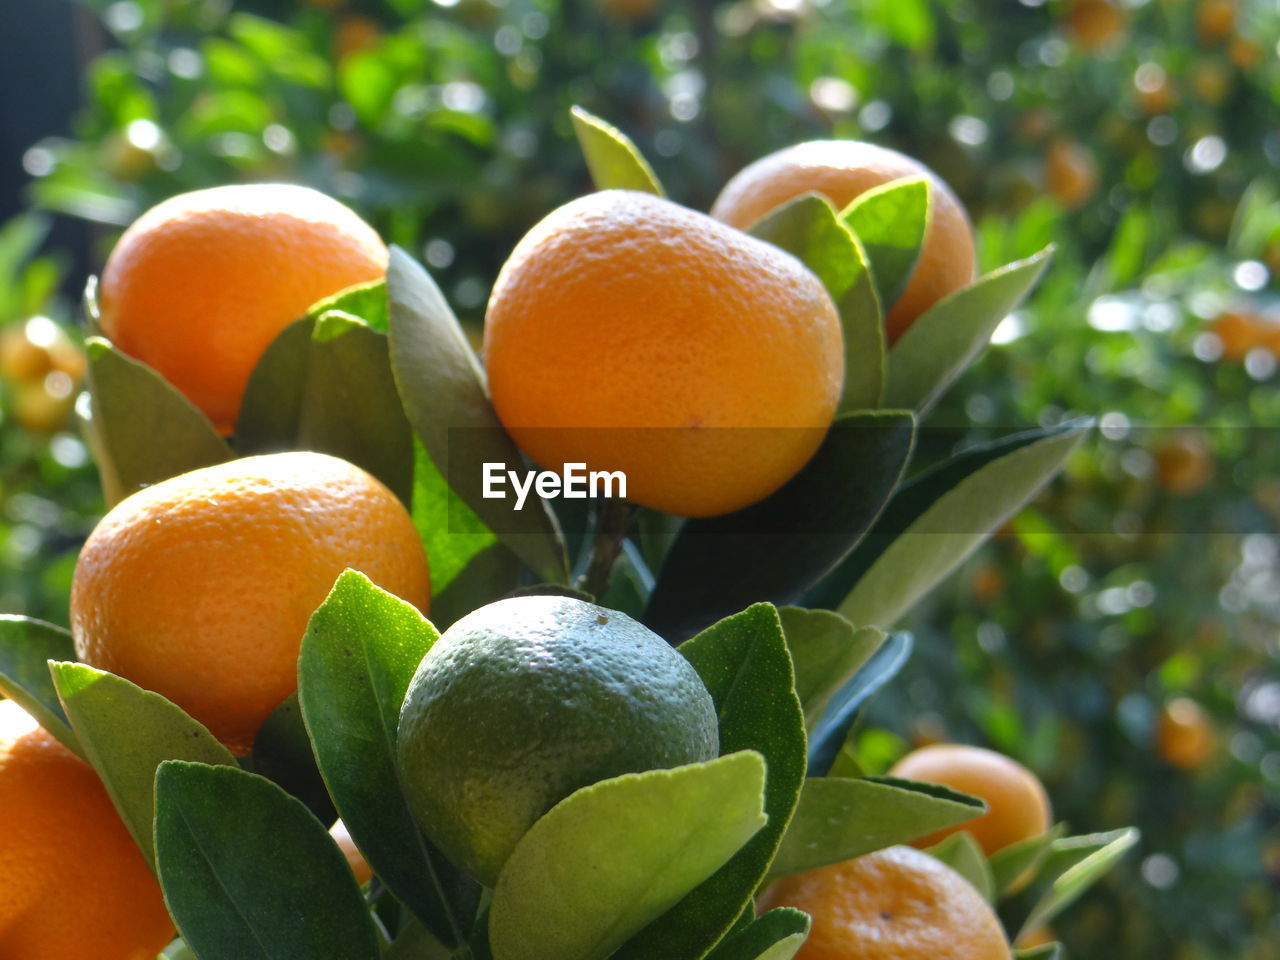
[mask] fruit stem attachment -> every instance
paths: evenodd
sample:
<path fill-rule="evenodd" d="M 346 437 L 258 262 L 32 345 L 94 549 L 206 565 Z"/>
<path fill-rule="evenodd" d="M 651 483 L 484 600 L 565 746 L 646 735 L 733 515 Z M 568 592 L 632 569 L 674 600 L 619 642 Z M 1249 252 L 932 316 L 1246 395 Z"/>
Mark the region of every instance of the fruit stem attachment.
<path fill-rule="evenodd" d="M 637 505 L 621 499 L 602 499 L 596 509 L 594 538 L 587 569 L 577 586 L 597 599 L 601 598 L 608 589 L 613 568 L 622 549 L 623 542 L 638 509 Z"/>

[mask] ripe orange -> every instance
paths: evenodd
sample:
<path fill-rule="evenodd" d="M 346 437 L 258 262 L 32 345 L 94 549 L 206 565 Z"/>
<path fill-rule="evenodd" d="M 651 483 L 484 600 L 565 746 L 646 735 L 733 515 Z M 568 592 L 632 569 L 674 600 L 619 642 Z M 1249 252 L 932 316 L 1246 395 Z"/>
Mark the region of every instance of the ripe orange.
<path fill-rule="evenodd" d="M 1217 745 L 1211 721 L 1202 707 L 1191 698 L 1177 697 L 1165 704 L 1158 719 L 1156 734 L 1158 752 L 1169 764 L 1184 770 L 1194 770 L 1206 764 L 1216 753 Z"/>
<path fill-rule="evenodd" d="M 983 816 L 912 841 L 915 847 L 928 847 L 961 830 L 969 831 L 988 856 L 1010 844 L 1044 834 L 1051 825 L 1050 803 L 1043 786 L 1033 773 L 1012 759 L 990 750 L 961 744 L 939 744 L 922 748 L 906 755 L 890 771 L 890 776 L 944 785 L 987 801 L 988 811 Z"/>
<path fill-rule="evenodd" d="M 1108 0 L 1075 0 L 1069 7 L 1065 20 L 1067 32 L 1077 44 L 1090 53 L 1100 53 L 1116 47 L 1124 40 L 1128 27 L 1128 20 L 1124 11 Z"/>
<path fill-rule="evenodd" d="M 756 903 L 759 913 L 780 906 L 792 906 L 811 914 L 812 930 L 794 960 L 1009 960 L 1011 951 L 999 921 L 982 896 L 954 869 L 925 853 L 904 845 L 782 879 L 766 890 Z"/>
<path fill-rule="evenodd" d="M 1177 433 L 1163 442 L 1154 452 L 1156 471 L 1161 487 L 1176 495 L 1189 495 L 1204 489 L 1211 481 L 1215 473 L 1215 461 L 1212 449 L 1201 432 L 1193 430 L 1185 430 Z"/>
<path fill-rule="evenodd" d="M 586 463 L 588 470 L 624 471 L 629 500 L 675 514 L 703 517 L 739 509 L 772 493 L 804 465 L 821 441 L 836 409 L 844 376 L 842 333 L 837 311 L 818 279 L 789 254 L 700 214 L 644 192 L 606 191 L 585 196 L 553 211 L 521 240 L 499 275 L 487 309 L 484 348 L 494 405 L 501 420 L 523 449 L 547 470 L 568 462 Z"/>
<path fill-rule="evenodd" d="M 93 770 L 59 743 L 13 701 L 0 701 L 0 823 L 4 826 L 0 848 L 0 956 L 7 960 L 153 960 L 175 934 L 157 883 Z"/>
<path fill-rule="evenodd" d="M 428 564 L 410 515 L 392 493 L 371 475 L 340 459 L 315 453 L 295 452 L 245 458 L 198 470 L 158 483 L 123 500 L 102 519 L 82 549 L 72 582 L 71 618 L 77 653 L 83 661 L 125 677 L 178 703 L 235 751 L 245 752 L 270 712 L 296 688 L 296 660 L 307 621 L 345 567 L 359 569 L 384 588 L 427 611 L 429 592 Z"/>
<path fill-rule="evenodd" d="M 1234 31 L 1236 18 L 1236 0 L 1200 0 L 1196 7 L 1195 18 L 1197 34 L 1201 41 L 1207 44 L 1214 44 L 1224 40 Z"/>
<path fill-rule="evenodd" d="M 381 278 L 389 255 L 376 233 L 346 206 L 309 188 L 278 183 L 219 187 L 178 195 L 152 208 L 124 232 L 106 263 L 99 288 L 102 330 L 120 349 L 155 368 L 210 417 L 219 430 L 229 434 L 234 427 L 246 382 L 256 362 L 275 336 L 316 301 L 356 284 Z"/>
<path fill-rule="evenodd" d="M 828 197 L 837 208 L 843 208 L 866 191 L 900 178 L 928 176 L 931 189 L 931 217 L 916 267 L 902 295 L 886 316 L 886 335 L 892 345 L 919 316 L 940 299 L 972 282 L 975 275 L 976 258 L 972 226 L 963 205 L 944 181 L 917 160 L 890 149 L 859 141 L 812 141 L 778 151 L 747 166 L 727 183 L 712 207 L 711 215 L 744 230 L 774 209 L 803 194 L 814 191 Z"/>
<path fill-rule="evenodd" d="M 344 821 L 339 818 L 331 827 L 329 832 L 346 859 L 358 884 L 362 886 L 366 884 L 371 880 L 373 875 L 372 870 L 361 851 L 357 847 Z"/>
<path fill-rule="evenodd" d="M 1046 184 L 1050 192 L 1067 208 L 1079 207 L 1092 198 L 1097 191 L 1099 178 L 1097 165 L 1091 153 L 1078 142 L 1058 138 L 1050 144 L 1045 155 L 1045 168 Z"/>

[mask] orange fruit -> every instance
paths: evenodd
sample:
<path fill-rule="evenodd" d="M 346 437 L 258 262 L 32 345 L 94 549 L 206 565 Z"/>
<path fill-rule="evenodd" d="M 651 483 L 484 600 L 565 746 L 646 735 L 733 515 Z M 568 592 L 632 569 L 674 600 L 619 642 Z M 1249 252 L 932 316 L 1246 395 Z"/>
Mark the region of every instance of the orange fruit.
<path fill-rule="evenodd" d="M 294 452 L 246 458 L 196 470 L 150 486 L 122 500 L 98 524 L 83 547 L 73 575 L 70 616 L 77 653 L 83 661 L 125 677 L 176 702 L 236 752 L 246 752 L 263 721 L 296 687 L 297 654 L 308 619 L 346 567 L 358 569 L 380 586 L 427 611 L 429 592 L 428 565 L 411 517 L 396 497 L 373 476 L 345 461 L 321 454 Z"/>
<path fill-rule="evenodd" d="M 277 334 L 319 300 L 355 284 L 382 278 L 389 254 L 374 230 L 342 204 L 309 188 L 279 183 L 217 187 L 178 195 L 152 208 L 124 232 L 105 265 L 99 289 L 102 330 L 120 349 L 156 369 L 202 410 L 224 434 L 233 430 L 245 385 L 258 359 Z"/>
<path fill-rule="evenodd" d="M 888 312 L 885 323 L 888 342 L 891 346 L 921 314 L 942 298 L 974 281 L 976 260 L 972 226 L 962 204 L 946 183 L 921 162 L 896 151 L 863 141 L 812 141 L 778 151 L 747 166 L 728 182 L 713 205 L 711 215 L 735 227 L 748 228 L 776 208 L 810 191 L 827 197 L 841 210 L 862 193 L 897 179 L 925 176 L 929 180 L 931 200 L 930 219 L 917 263 L 901 297 Z"/>
<path fill-rule="evenodd" d="M 1009 757 L 987 749 L 961 744 L 938 744 L 913 751 L 898 761 L 889 772 L 889 776 L 943 785 L 984 800 L 988 806 L 988 812 L 977 818 L 914 840 L 912 845 L 923 848 L 934 845 L 946 837 L 962 830 L 970 832 L 988 857 L 1007 845 L 1044 834 L 1051 825 L 1050 803 L 1043 786 L 1033 773 Z"/>
<path fill-rule="evenodd" d="M 1264 55 L 1264 49 L 1259 43 L 1240 37 L 1235 37 L 1230 42 L 1228 48 L 1228 55 L 1233 64 L 1241 70 L 1251 70 L 1262 62 Z"/>
<path fill-rule="evenodd" d="M 955 870 L 926 853 L 904 846 L 898 846 L 779 880 L 765 891 L 756 904 L 759 913 L 781 906 L 795 907 L 810 914 L 813 928 L 794 960 L 1009 960 L 1011 951 L 999 921 L 979 892 Z"/>
<path fill-rule="evenodd" d="M 1178 495 L 1189 495 L 1204 489 L 1211 481 L 1215 472 L 1213 451 L 1201 433 L 1189 430 L 1179 432 L 1161 444 L 1154 452 L 1156 471 L 1161 486 L 1169 492 Z"/>
<path fill-rule="evenodd" d="M 353 13 L 343 17 L 337 27 L 334 39 L 335 61 L 342 63 L 354 55 L 375 46 L 383 37 L 383 30 L 377 22 L 365 16 Z"/>
<path fill-rule="evenodd" d="M 696 212 L 650 194 L 604 190 L 553 210 L 521 240 L 499 274 L 487 309 L 484 350 L 494 405 L 500 418 L 522 448 L 545 469 L 560 469 L 564 463 L 585 463 L 588 470 L 624 471 L 628 500 L 678 515 L 703 516 L 731 512 L 765 497 L 793 476 L 817 449 L 833 416 L 842 388 L 844 369 L 842 333 L 836 308 L 818 279 L 791 255 Z"/>
<path fill-rule="evenodd" d="M 652 17 L 661 5 L 662 0 L 596 0 L 597 7 L 606 15 L 616 20 L 626 23 L 636 23 L 644 21 Z"/>
<path fill-rule="evenodd" d="M 1096 162 L 1088 149 L 1076 142 L 1059 138 L 1050 143 L 1045 155 L 1045 172 L 1046 184 L 1050 192 L 1067 208 L 1079 207 L 1092 198 L 1098 189 L 1099 174 Z"/>
<path fill-rule="evenodd" d="M 1173 85 L 1165 69 L 1155 62 L 1144 62 L 1135 72 L 1133 80 L 1137 104 L 1146 114 L 1155 115 L 1168 113 L 1175 105 L 1176 97 Z"/>
<path fill-rule="evenodd" d="M 1184 770 L 1194 770 L 1206 764 L 1216 753 L 1217 745 L 1211 722 L 1205 710 L 1194 700 L 1184 697 L 1177 697 L 1165 704 L 1158 719 L 1156 731 L 1157 749 L 1167 763 Z"/>
<path fill-rule="evenodd" d="M 4 826 L 0 848 L 0 956 L 7 960 L 153 960 L 175 934 L 157 883 L 93 769 L 56 741 L 13 701 L 0 701 L 0 823 Z"/>
<path fill-rule="evenodd" d="M 329 832 L 346 859 L 358 884 L 362 886 L 368 883 L 372 879 L 373 873 L 363 854 L 358 848 L 343 820 L 339 819 L 332 825 Z"/>
<path fill-rule="evenodd" d="M 1223 347 L 1222 356 L 1225 360 L 1242 361 L 1253 349 L 1268 348 L 1275 340 L 1275 335 L 1261 318 L 1247 310 L 1231 310 L 1220 314 L 1212 321 L 1211 330 L 1219 339 Z"/>
<path fill-rule="evenodd" d="M 1090 53 L 1100 53 L 1118 46 L 1125 38 L 1128 28 L 1128 19 L 1124 11 L 1108 0 L 1076 0 L 1069 7 L 1065 20 L 1067 32 L 1077 44 Z"/>
<path fill-rule="evenodd" d="M 1207 44 L 1213 44 L 1225 40 L 1234 31 L 1236 18 L 1236 0 L 1200 0 L 1196 7 L 1195 16 L 1196 30 L 1201 41 Z"/>

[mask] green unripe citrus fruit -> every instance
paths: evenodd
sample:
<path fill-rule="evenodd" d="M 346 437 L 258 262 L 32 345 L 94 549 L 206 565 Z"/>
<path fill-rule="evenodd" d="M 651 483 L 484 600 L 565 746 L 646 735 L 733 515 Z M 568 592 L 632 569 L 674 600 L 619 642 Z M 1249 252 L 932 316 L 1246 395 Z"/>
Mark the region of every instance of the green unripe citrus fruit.
<path fill-rule="evenodd" d="M 575 599 L 537 596 L 508 599 L 480 608 L 448 628 L 420 663 L 405 698 L 399 721 L 398 759 L 411 806 L 428 837 L 452 860 L 490 887 L 516 844 L 537 818 L 575 790 L 610 777 L 713 759 L 718 753 L 718 721 L 710 695 L 690 663 L 657 635 L 624 614 Z"/>

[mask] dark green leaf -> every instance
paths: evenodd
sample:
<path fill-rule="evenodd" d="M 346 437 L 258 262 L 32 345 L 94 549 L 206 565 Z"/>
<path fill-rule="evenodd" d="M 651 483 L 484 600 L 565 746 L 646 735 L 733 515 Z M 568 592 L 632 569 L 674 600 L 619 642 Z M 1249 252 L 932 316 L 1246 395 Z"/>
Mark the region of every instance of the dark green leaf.
<path fill-rule="evenodd" d="M 89 370 L 91 446 L 97 459 L 105 498 L 110 506 L 138 489 L 185 472 L 233 459 L 230 449 L 204 414 L 151 368 L 123 354 L 105 339 L 91 336 L 86 342 Z"/>
<path fill-rule="evenodd" d="M 924 177 L 896 180 L 860 194 L 840 215 L 861 244 L 870 265 L 878 300 L 884 313 L 888 313 L 904 291 L 914 270 L 925 234 L 930 202 L 929 181 Z"/>
<path fill-rule="evenodd" d="M 765 811 L 770 821 L 729 862 L 621 948 L 613 960 L 635 960 L 702 956 L 732 928 L 763 879 L 797 803 L 805 771 L 803 715 L 794 691 L 791 665 L 776 610 L 768 604 L 757 604 L 704 630 L 679 648 L 695 667 L 713 697 L 720 723 L 720 749 L 723 754 L 746 750 L 757 750 L 766 760 L 768 775 L 765 793 Z"/>
<path fill-rule="evenodd" d="M 432 585 L 432 621 L 443 629 L 472 610 L 508 595 L 519 583 L 520 561 L 451 490 L 419 440 L 413 442 L 414 462 L 414 492 L 411 513 L 429 559 Z"/>
<path fill-rule="evenodd" d="M 149 863 L 153 862 L 154 785 L 157 767 L 163 761 L 176 759 L 235 766 L 235 757 L 203 726 L 170 701 L 127 680 L 84 664 L 64 662 L 49 664 L 53 681 L 88 762 L 95 768 L 128 829 Z"/>
<path fill-rule="evenodd" d="M 883 631 L 873 627 L 858 628 L 832 611 L 794 607 L 782 607 L 779 612 L 795 675 L 795 689 L 804 710 L 807 729 L 811 730 L 828 705 L 834 693 L 850 680 L 886 639 Z"/>
<path fill-rule="evenodd" d="M 72 635 L 64 628 L 42 621 L 15 615 L 0 615 L 0 693 L 18 703 L 61 743 L 83 758 L 84 752 L 70 725 L 60 702 L 49 671 L 49 660 L 66 661 L 77 659 Z"/>
<path fill-rule="evenodd" d="M 1050 429 L 1032 431 L 965 451 L 904 485 L 893 498 L 870 533 L 808 599 L 809 604 L 834 607 L 853 622 L 888 627 L 957 566 L 995 529 L 1011 517 L 1047 483 L 1086 436 L 1092 421 L 1075 421 Z"/>
<path fill-rule="evenodd" d="M 241 762 L 242 767 L 269 779 L 303 802 L 321 822 L 331 824 L 339 817 L 318 768 L 302 716 L 296 690 L 273 711 L 255 735 L 251 756 Z"/>
<path fill-rule="evenodd" d="M 620 189 L 640 191 L 666 196 L 651 167 L 633 143 L 616 128 L 575 105 L 571 111 L 573 127 L 597 190 Z"/>
<path fill-rule="evenodd" d="M 854 779 L 822 777 L 806 779 L 796 811 L 769 872 L 770 877 L 784 876 L 851 859 L 886 847 L 909 842 L 935 831 L 973 819 L 986 811 L 984 802 L 944 788 L 894 779 Z"/>
<path fill-rule="evenodd" d="M 863 704 L 895 677 L 909 659 L 913 646 L 912 636 L 906 632 L 889 635 L 865 664 L 848 682 L 831 697 L 826 711 L 814 725 L 809 742 L 808 766 L 812 776 L 823 776 L 829 771 Z"/>
<path fill-rule="evenodd" d="M 564 583 L 568 575 L 564 543 L 548 509 L 540 498 L 517 512 L 513 500 L 482 497 L 483 463 L 500 463 L 508 470 L 520 466 L 520 454 L 502 427 L 490 403 L 484 373 L 438 287 L 424 269 L 403 251 L 393 248 L 388 273 L 391 360 L 396 382 L 409 421 L 439 470 L 459 497 L 510 549 L 546 581 Z"/>
<path fill-rule="evenodd" d="M 365 575 L 349 569 L 339 577 L 332 591 L 312 616 L 302 642 L 299 664 L 299 701 L 320 769 L 342 819 L 370 865 L 392 892 L 416 914 L 436 937 L 451 945 L 461 943 L 468 929 L 477 891 L 423 837 L 402 792 L 395 761 L 399 713 L 410 679 L 439 635 L 414 607 L 375 586 Z"/>
<path fill-rule="evenodd" d="M 898 340 L 888 354 L 885 405 L 921 411 L 927 410 L 969 365 L 987 343 L 995 329 L 1035 285 L 1048 263 L 1052 250 L 1048 248 L 1030 258 L 1010 264 L 979 279 L 973 284 L 939 301 L 915 321 Z"/>
<path fill-rule="evenodd" d="M 927 852 L 951 867 L 963 876 L 983 897 L 989 903 L 995 902 L 996 888 L 991 869 L 983 851 L 969 831 L 959 831 L 928 848 Z"/>
<path fill-rule="evenodd" d="M 234 768 L 166 760 L 156 775 L 155 845 L 160 879 L 167 905 L 184 939 L 201 960 L 379 960 L 378 938 L 363 897 L 343 855 L 322 824 L 298 802 L 268 780 Z"/>
<path fill-rule="evenodd" d="M 670 549 L 652 593 L 644 620 L 656 631 L 670 639 L 687 636 L 716 619 L 759 599 L 780 604 L 794 602 L 842 560 L 870 527 L 899 481 L 913 445 L 914 419 L 908 412 L 874 411 L 838 417 L 817 453 L 796 477 L 766 499 L 737 513 L 687 521 Z"/>
<path fill-rule="evenodd" d="M 602 960 L 714 873 L 767 823 L 764 810 L 765 764 L 759 752 L 743 751 L 706 762 L 615 777 L 576 791 L 537 821 L 519 842 L 503 868 L 494 891 L 489 924 L 490 942 L 495 960 Z"/>
<path fill-rule="evenodd" d="M 314 318 L 306 317 L 284 328 L 265 350 L 251 374 L 243 396 L 235 434 L 237 449 L 246 454 L 260 454 L 298 449 L 297 441 L 307 383 Z"/>
<path fill-rule="evenodd" d="M 294 448 L 336 455 L 363 468 L 381 480 L 407 505 L 411 500 L 413 466 L 411 452 L 412 434 L 391 374 L 387 338 L 351 314 L 329 309 L 313 320 L 303 320 L 290 326 L 274 341 L 250 379 L 237 428 L 237 439 L 246 454 Z"/>
<path fill-rule="evenodd" d="M 768 911 L 739 930 L 729 935 L 707 956 L 706 960 L 790 960 L 804 943 L 810 929 L 810 919 L 808 915 L 794 908 L 783 907 Z"/>

